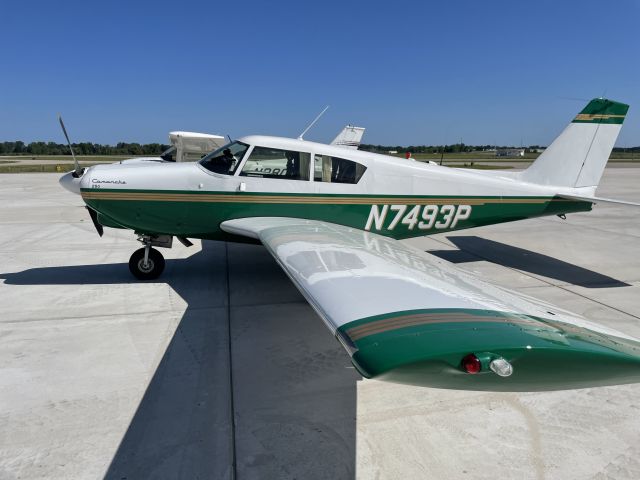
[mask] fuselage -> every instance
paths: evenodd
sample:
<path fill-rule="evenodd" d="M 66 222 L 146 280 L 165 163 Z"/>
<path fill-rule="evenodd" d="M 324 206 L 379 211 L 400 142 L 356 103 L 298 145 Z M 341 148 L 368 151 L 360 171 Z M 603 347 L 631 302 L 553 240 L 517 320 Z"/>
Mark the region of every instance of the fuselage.
<path fill-rule="evenodd" d="M 141 163 L 102 165 L 89 168 L 79 181 L 80 192 L 87 205 L 99 213 L 98 220 L 105 226 L 132 229 L 140 233 L 163 234 L 206 239 L 230 239 L 219 227 L 226 220 L 249 217 L 293 217 L 327 221 L 400 239 L 546 215 L 556 215 L 591 210 L 592 203 L 559 198 L 557 188 L 520 182 L 513 174 L 456 169 L 306 141 L 274 137 L 248 136 L 231 145 L 238 153 L 223 159 L 223 153 L 211 154 L 199 163 Z M 220 159 L 227 162 L 221 172 Z"/>

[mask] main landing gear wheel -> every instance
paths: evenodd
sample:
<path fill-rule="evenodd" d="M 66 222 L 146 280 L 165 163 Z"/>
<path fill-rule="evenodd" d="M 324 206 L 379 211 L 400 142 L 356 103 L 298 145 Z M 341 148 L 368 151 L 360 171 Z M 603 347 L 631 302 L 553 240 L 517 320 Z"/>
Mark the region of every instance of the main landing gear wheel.
<path fill-rule="evenodd" d="M 130 258 L 129 263 L 129 268 L 132 274 L 137 278 L 141 280 L 150 280 L 158 278 L 165 268 L 165 260 L 162 254 L 158 251 L 150 247 L 144 247 L 135 251 Z M 145 253 L 148 249 L 148 253 L 145 259 Z"/>

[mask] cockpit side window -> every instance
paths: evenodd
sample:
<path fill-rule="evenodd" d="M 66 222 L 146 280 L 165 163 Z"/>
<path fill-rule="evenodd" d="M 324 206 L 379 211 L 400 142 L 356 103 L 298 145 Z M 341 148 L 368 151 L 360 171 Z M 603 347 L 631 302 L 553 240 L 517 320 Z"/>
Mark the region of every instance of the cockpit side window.
<path fill-rule="evenodd" d="M 299 180 L 309 180 L 310 176 L 310 153 L 293 151 L 265 147 L 255 146 L 245 163 L 240 174 L 242 176 Z"/>
<path fill-rule="evenodd" d="M 249 147 L 249 145 L 237 141 L 226 145 L 217 150 L 208 154 L 198 163 L 211 172 L 228 175 L 233 175 L 240 164 L 242 159 Z"/>
<path fill-rule="evenodd" d="M 366 170 L 365 166 L 353 161 L 345 159 L 323 155 L 314 155 L 314 181 L 318 182 L 320 181 L 324 182 L 339 183 L 357 184 Z"/>

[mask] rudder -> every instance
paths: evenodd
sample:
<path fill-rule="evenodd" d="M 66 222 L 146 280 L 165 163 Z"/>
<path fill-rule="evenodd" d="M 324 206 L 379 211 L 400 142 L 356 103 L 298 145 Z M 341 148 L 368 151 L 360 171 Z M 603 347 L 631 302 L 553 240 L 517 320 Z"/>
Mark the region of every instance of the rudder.
<path fill-rule="evenodd" d="M 591 101 L 527 170 L 522 172 L 521 180 L 532 183 L 576 188 L 581 187 L 597 187 L 616 140 L 629 107 L 625 104 L 606 99 L 598 98 Z"/>

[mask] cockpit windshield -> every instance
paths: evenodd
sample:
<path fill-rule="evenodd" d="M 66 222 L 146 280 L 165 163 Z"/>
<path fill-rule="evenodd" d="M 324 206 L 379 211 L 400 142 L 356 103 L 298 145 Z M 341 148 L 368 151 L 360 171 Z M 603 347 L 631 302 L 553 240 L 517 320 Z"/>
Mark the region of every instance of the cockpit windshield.
<path fill-rule="evenodd" d="M 249 147 L 249 145 L 237 141 L 226 145 L 208 154 L 198 163 L 211 172 L 228 175 L 233 175 L 238 167 L 244 155 Z"/>

